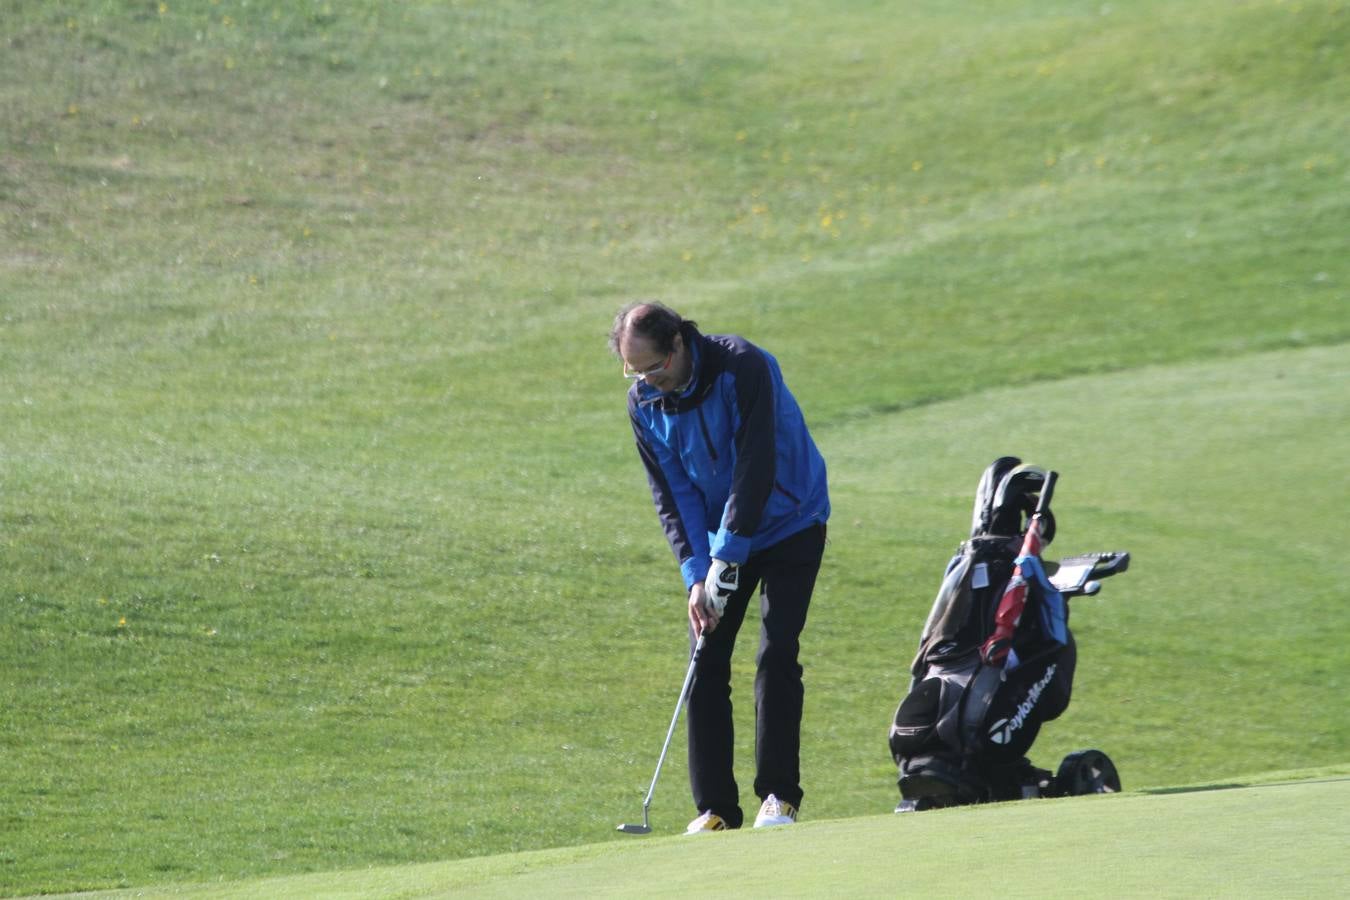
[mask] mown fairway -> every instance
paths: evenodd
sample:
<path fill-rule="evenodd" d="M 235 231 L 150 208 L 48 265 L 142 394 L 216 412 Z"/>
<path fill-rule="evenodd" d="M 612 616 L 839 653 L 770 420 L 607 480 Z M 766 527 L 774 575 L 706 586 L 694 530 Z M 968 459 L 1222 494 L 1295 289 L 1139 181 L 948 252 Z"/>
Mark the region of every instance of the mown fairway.
<path fill-rule="evenodd" d="M 1341 851 L 1350 835 L 1350 779 L 1306 773 L 1303 782 L 1261 782 L 1147 796 L 1096 797 L 997 805 L 903 816 L 876 816 L 808 823 L 772 832 L 750 830 L 702 838 L 654 837 L 456 861 L 197 885 L 173 885 L 99 895 L 109 898 L 170 897 L 215 900 L 261 897 L 435 898 L 440 897 L 687 897 L 703 893 L 714 882 L 731 895 L 747 897 L 901 896 L 1006 897 L 1339 897 L 1350 874 L 1350 863 Z"/>
<path fill-rule="evenodd" d="M 807 639 L 806 821 L 884 814 L 896 797 L 883 736 L 943 563 L 964 533 L 977 477 L 993 457 L 1011 452 L 1060 470 L 1058 552 L 1130 548 L 1133 569 L 1074 610 L 1081 659 L 1074 705 L 1032 753 L 1043 766 L 1084 745 L 1110 751 L 1129 788 L 1158 788 L 1350 761 L 1342 533 L 1350 440 L 1350 187 L 1347 162 L 1350 8 L 1342 0 L 1195 2 L 626 3 L 0 2 L 0 893 L 20 893 L 305 873 L 592 844 L 639 810 L 685 663 L 681 582 L 654 519 L 623 411 L 623 382 L 603 343 L 614 309 L 632 297 L 660 296 L 713 331 L 739 331 L 776 352 L 830 463 L 836 516 Z M 652 811 L 657 831 L 677 831 L 691 815 L 678 740 Z M 740 650 L 743 784 L 749 785 L 751 626 Z"/>

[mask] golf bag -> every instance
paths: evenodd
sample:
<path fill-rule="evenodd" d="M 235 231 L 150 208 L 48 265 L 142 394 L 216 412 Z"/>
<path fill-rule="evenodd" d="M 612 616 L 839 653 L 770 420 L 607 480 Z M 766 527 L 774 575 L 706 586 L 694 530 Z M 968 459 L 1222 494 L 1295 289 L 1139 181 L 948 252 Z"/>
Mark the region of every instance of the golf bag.
<path fill-rule="evenodd" d="M 1048 575 L 1040 554 L 1055 536 L 1055 520 L 1049 506 L 1058 474 L 1003 456 L 986 468 L 977 489 L 970 535 L 950 561 L 921 636 L 908 691 L 894 714 L 888 745 L 898 768 L 901 812 L 978 802 L 1120 790 L 1119 778 L 1106 755 L 1092 749 L 1069 755 L 1055 773 L 1034 767 L 1026 756 L 1044 723 L 1059 717 L 1070 704 L 1077 650 L 1068 625 L 1068 598 L 1098 592 L 1101 578 L 1126 570 L 1129 553 L 1094 553 L 1049 564 L 1054 573 Z"/>

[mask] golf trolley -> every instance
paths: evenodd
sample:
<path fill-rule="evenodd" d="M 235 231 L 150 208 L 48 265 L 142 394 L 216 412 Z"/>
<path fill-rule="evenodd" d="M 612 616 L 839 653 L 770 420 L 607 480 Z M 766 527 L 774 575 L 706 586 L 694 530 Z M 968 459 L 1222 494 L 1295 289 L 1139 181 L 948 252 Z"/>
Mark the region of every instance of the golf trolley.
<path fill-rule="evenodd" d="M 1043 723 L 1059 717 L 1069 704 L 1077 650 L 1068 625 L 1068 599 L 1098 593 L 1101 580 L 1128 569 L 1128 552 L 1090 553 L 1046 564 L 1040 557 L 1056 531 L 1050 504 L 1058 474 L 1002 456 L 985 470 L 977 490 L 970 536 L 952 557 L 922 633 L 907 694 L 896 708 L 888 743 L 898 768 L 899 812 L 1001 800 L 1116 792 L 1122 786 L 1112 761 L 1098 749 L 1068 754 L 1054 773 L 1034 767 L 1026 756 Z"/>

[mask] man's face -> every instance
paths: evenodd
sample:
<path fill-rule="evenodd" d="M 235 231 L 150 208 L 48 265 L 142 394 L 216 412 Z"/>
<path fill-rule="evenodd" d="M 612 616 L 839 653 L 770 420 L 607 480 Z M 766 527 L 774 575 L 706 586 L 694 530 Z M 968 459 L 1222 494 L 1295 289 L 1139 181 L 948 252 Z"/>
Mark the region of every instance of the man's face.
<path fill-rule="evenodd" d="M 681 334 L 675 337 L 674 350 L 670 353 L 663 353 L 650 341 L 640 336 L 626 335 L 620 343 L 620 352 L 626 372 L 630 377 L 635 376 L 661 392 L 673 392 L 688 380 L 688 358 Z"/>

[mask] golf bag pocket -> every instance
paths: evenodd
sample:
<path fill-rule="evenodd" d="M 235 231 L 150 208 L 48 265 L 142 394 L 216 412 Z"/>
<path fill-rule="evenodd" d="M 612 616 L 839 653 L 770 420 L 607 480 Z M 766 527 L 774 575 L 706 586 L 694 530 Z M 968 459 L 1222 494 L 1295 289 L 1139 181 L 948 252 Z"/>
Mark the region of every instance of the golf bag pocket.
<path fill-rule="evenodd" d="M 978 659 L 970 654 L 950 665 L 930 666 L 923 678 L 913 681 L 909 691 L 897 708 L 891 729 L 890 744 L 893 758 L 898 762 L 903 758 L 924 754 L 960 752 L 959 721 L 961 702 L 971 675 L 978 666 Z"/>
<path fill-rule="evenodd" d="M 889 743 L 892 756 L 898 764 L 903 758 L 917 755 L 930 750 L 935 744 L 941 746 L 936 737 L 936 727 L 942 684 L 939 678 L 929 678 L 915 686 L 901 702 L 895 714 L 890 732 Z"/>

